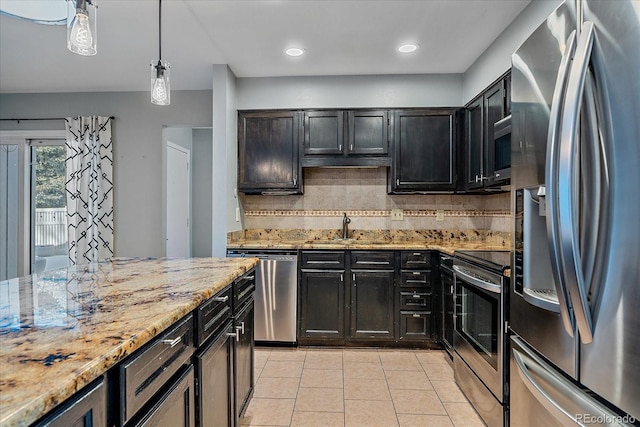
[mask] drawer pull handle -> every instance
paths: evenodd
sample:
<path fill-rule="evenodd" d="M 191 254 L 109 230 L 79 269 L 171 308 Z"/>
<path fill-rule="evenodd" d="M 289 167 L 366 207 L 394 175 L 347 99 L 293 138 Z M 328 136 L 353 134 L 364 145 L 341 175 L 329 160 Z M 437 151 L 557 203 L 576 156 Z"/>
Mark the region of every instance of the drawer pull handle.
<path fill-rule="evenodd" d="M 182 341 L 182 337 L 180 336 L 172 340 L 170 339 L 166 339 L 162 341 L 162 343 L 167 345 L 171 348 L 175 347 L 178 344 Z"/>
<path fill-rule="evenodd" d="M 421 256 L 422 254 L 423 253 L 415 252 L 412 254 L 415 256 Z"/>
<path fill-rule="evenodd" d="M 227 295 L 223 296 L 213 297 L 214 301 L 219 302 L 225 302 L 229 300 L 229 296 Z"/>
<path fill-rule="evenodd" d="M 411 274 L 415 275 L 419 275 L 422 273 L 418 272 L 414 272 Z"/>
<path fill-rule="evenodd" d="M 227 335 L 225 336 L 232 338 L 237 338 L 237 333 L 234 333 L 230 332 L 225 334 Z"/>
<path fill-rule="evenodd" d="M 418 318 L 421 317 L 419 314 L 415 313 L 412 315 L 414 318 Z"/>

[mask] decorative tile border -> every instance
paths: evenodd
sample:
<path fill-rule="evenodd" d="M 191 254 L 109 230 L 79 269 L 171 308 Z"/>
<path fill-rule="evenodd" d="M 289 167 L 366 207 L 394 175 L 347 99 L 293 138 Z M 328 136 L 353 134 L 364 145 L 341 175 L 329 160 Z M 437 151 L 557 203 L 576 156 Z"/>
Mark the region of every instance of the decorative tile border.
<path fill-rule="evenodd" d="M 256 217 L 341 217 L 345 213 L 351 217 L 391 217 L 391 210 L 293 210 L 253 210 L 251 211 L 245 211 L 245 216 Z M 443 210 L 444 217 L 511 217 L 510 211 L 498 210 Z M 437 210 L 404 210 L 402 214 L 406 217 L 436 217 Z"/>

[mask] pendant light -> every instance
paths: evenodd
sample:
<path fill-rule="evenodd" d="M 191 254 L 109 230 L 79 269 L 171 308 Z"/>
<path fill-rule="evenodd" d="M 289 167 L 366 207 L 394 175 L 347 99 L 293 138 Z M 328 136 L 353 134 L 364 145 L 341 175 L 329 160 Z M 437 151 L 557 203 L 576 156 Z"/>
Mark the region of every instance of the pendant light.
<path fill-rule="evenodd" d="M 166 61 L 162 61 L 161 56 L 161 4 L 162 0 L 159 0 L 159 60 L 151 62 L 151 103 L 158 105 L 170 105 L 170 64 Z"/>
<path fill-rule="evenodd" d="M 70 51 L 83 56 L 94 56 L 97 52 L 97 9 L 96 0 L 67 0 L 67 47 Z"/>

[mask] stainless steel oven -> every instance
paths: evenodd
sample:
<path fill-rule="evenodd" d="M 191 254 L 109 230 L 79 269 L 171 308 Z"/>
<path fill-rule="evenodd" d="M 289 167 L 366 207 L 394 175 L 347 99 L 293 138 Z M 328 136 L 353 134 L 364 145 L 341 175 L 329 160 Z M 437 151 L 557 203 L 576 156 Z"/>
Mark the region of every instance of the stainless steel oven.
<path fill-rule="evenodd" d="M 504 284 L 505 280 L 500 269 L 509 265 L 509 252 L 457 252 L 454 261 L 455 300 L 454 367 L 456 381 L 488 426 L 503 426 L 508 398 L 505 388 L 506 372 L 508 368 L 505 356 L 506 342 L 505 322 L 507 318 L 507 305 L 505 301 L 509 291 Z M 481 259 L 489 257 L 500 258 L 502 265 L 489 266 L 493 262 Z"/>

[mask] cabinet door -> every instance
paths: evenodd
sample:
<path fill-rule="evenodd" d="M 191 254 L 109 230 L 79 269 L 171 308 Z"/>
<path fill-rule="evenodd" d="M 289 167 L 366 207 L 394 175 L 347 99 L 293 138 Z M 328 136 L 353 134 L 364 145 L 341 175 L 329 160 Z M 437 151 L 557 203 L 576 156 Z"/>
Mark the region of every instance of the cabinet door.
<path fill-rule="evenodd" d="M 333 111 L 306 111 L 304 114 L 304 155 L 334 155 L 343 153 L 343 147 L 344 134 L 343 126 L 344 114 L 342 110 L 335 110 Z"/>
<path fill-rule="evenodd" d="M 368 110 L 364 111 L 356 110 L 348 112 L 348 127 L 349 137 L 347 151 L 348 155 L 383 155 L 388 154 L 388 130 L 389 122 L 388 111 L 384 110 Z"/>
<path fill-rule="evenodd" d="M 489 177 L 494 177 L 495 167 L 495 156 L 493 140 L 494 140 L 494 123 L 505 117 L 505 99 L 504 80 L 501 80 L 487 90 L 484 95 L 485 129 L 484 139 L 485 143 L 485 166 L 483 172 L 485 187 L 489 182 Z"/>
<path fill-rule="evenodd" d="M 344 313 L 345 309 L 344 298 L 344 271 L 324 271 L 304 270 L 301 272 L 300 287 L 300 336 L 310 338 L 321 338 L 344 339 Z"/>
<path fill-rule="evenodd" d="M 64 404 L 52 414 L 48 416 L 43 420 L 35 424 L 36 427 L 105 427 L 107 424 L 107 410 L 106 387 L 102 378 L 101 378 L 78 393 L 68 403 Z"/>
<path fill-rule="evenodd" d="M 484 121 L 483 98 L 481 95 L 467 107 L 465 111 L 465 136 L 466 158 L 466 187 L 468 190 L 482 188 L 483 183 L 481 178 L 483 174 L 484 142 Z"/>
<path fill-rule="evenodd" d="M 391 192 L 455 190 L 456 137 L 455 132 L 455 112 L 451 110 L 399 110 L 394 113 L 394 156 L 392 166 L 392 173 Z"/>
<path fill-rule="evenodd" d="M 401 311 L 400 314 L 400 340 L 404 341 L 409 340 L 416 340 L 423 341 L 432 339 L 432 324 L 431 326 L 432 314 L 429 312 L 423 312 Z"/>
<path fill-rule="evenodd" d="M 235 360 L 234 364 L 235 404 L 235 409 L 236 425 L 240 425 L 240 418 L 244 412 L 248 404 L 253 391 L 254 383 L 254 373 L 253 369 L 254 363 L 254 303 L 252 299 L 242 310 L 235 320 L 234 325 L 236 332 L 236 345 L 234 355 Z"/>
<path fill-rule="evenodd" d="M 351 278 L 351 295 L 350 338 L 385 338 L 390 339 L 394 337 L 394 271 L 383 271 L 352 271 Z"/>
<path fill-rule="evenodd" d="M 301 187 L 300 178 L 300 167 L 298 154 L 299 140 L 299 113 L 292 111 L 281 111 L 279 112 L 240 112 L 238 122 L 238 190 L 249 193 L 265 191 L 283 190 L 300 191 Z"/>
<path fill-rule="evenodd" d="M 231 398 L 233 390 L 232 383 L 233 379 L 232 340 L 227 334 L 233 331 L 232 324 L 228 322 L 228 325 L 219 336 L 201 349 L 195 357 L 197 372 L 197 391 L 196 410 L 197 426 L 202 427 L 216 427 L 233 426 L 232 419 L 232 402 Z"/>
<path fill-rule="evenodd" d="M 139 422 L 135 423 L 135 427 L 191 427 L 195 426 L 194 419 L 194 374 L 193 365 L 188 365 L 178 378 L 167 390 L 159 400 Z"/>

